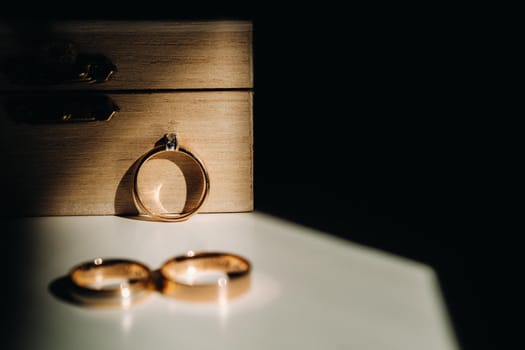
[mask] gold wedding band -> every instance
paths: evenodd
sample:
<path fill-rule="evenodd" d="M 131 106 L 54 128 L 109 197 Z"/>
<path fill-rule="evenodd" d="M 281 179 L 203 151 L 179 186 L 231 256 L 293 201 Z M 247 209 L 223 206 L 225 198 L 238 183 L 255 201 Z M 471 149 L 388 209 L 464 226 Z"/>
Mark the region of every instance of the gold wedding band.
<path fill-rule="evenodd" d="M 162 292 L 167 295 L 179 299 L 189 301 L 207 301 L 231 299 L 243 294 L 250 288 L 250 277 L 251 265 L 249 261 L 242 257 L 237 255 L 227 253 L 215 252 L 201 252 L 195 253 L 191 251 L 184 255 L 177 256 L 165 262 L 160 269 L 160 274 L 162 277 Z"/>
<path fill-rule="evenodd" d="M 72 268 L 69 274 L 72 289 L 71 291 L 72 297 L 82 304 L 87 304 L 93 306 L 119 306 L 126 307 L 137 301 L 148 294 L 153 287 L 152 275 L 150 269 L 137 261 L 121 259 L 109 259 L 97 258 L 78 265 Z"/>
<path fill-rule="evenodd" d="M 133 184 L 132 195 L 136 206 L 142 214 L 154 220 L 176 222 L 186 220 L 200 209 L 207 199 L 210 185 L 208 172 L 203 162 L 194 154 L 188 150 L 180 146 L 174 133 L 165 134 L 161 145 L 154 148 L 145 154 L 138 162 L 135 169 L 133 177 Z M 201 188 L 197 194 L 196 203 L 189 208 L 184 207 L 182 211 L 177 213 L 173 212 L 163 212 L 148 204 L 139 190 L 139 174 L 144 164 L 150 160 L 167 158 L 171 155 L 178 155 L 188 157 L 196 164 L 203 179 Z"/>

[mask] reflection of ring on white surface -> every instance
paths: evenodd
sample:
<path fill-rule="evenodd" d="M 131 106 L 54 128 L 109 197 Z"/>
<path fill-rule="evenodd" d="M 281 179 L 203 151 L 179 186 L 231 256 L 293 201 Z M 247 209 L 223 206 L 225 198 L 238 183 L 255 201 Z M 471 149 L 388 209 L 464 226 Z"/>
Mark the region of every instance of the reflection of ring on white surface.
<path fill-rule="evenodd" d="M 72 287 L 72 296 L 78 301 L 85 304 L 96 306 L 103 306 L 116 305 L 125 307 L 145 296 L 153 287 L 151 272 L 149 268 L 142 264 L 133 260 L 117 259 L 108 259 L 96 258 L 96 259 L 80 264 L 72 268 L 69 274 Z"/>
<path fill-rule="evenodd" d="M 162 292 L 177 299 L 192 301 L 207 301 L 231 299 L 243 294 L 250 288 L 250 278 L 251 265 L 249 261 L 240 256 L 228 253 L 216 252 L 201 252 L 195 253 L 190 251 L 185 255 L 175 257 L 167 261 L 161 266 L 160 271 L 163 283 Z"/>
<path fill-rule="evenodd" d="M 138 162 L 133 175 L 133 186 L 132 193 L 135 204 L 140 211 L 147 216 L 155 220 L 176 222 L 186 220 L 200 209 L 205 202 L 208 195 L 210 183 L 208 173 L 204 164 L 198 157 L 188 150 L 179 145 L 175 134 L 171 133 L 165 135 L 163 139 L 163 144 L 154 148 L 144 155 Z M 163 207 L 158 197 L 162 184 L 159 185 L 156 191 L 156 205 L 148 204 L 147 195 L 140 189 L 139 178 L 144 165 L 151 160 L 160 159 L 169 159 L 175 164 L 174 157 L 183 158 L 187 158 L 195 165 L 192 170 L 197 170 L 199 174 L 190 178 L 192 174 L 189 172 L 183 174 L 186 180 L 188 192 L 188 198 L 195 196 L 194 203 L 188 206 L 188 202 L 180 212 L 171 212 Z M 196 188 L 188 184 L 195 182 L 197 177 L 202 179 Z M 155 207 L 160 205 L 160 208 Z"/>

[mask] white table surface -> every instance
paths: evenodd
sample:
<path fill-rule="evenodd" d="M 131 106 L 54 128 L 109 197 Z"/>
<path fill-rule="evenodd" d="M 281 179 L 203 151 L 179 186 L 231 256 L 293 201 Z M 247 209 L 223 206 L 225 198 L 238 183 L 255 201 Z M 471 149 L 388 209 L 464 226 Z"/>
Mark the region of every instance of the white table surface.
<path fill-rule="evenodd" d="M 434 272 L 427 266 L 345 241 L 321 232 L 255 212 L 234 214 L 200 214 L 183 223 L 157 223 L 110 216 L 26 218 L 8 222 L 8 235 L 17 234 L 32 253 L 25 270 L 31 271 L 24 280 L 18 298 L 9 302 L 18 304 L 19 334 L 11 334 L 17 349 L 89 350 L 96 349 L 275 349 L 348 349 L 431 350 L 458 349 L 448 319 Z M 119 257 L 138 260 L 156 270 L 168 258 L 190 251 L 217 250 L 241 254 L 253 263 L 251 289 L 241 297 L 226 302 L 190 303 L 166 297 L 155 291 L 147 300 L 128 309 L 92 309 L 66 302 L 49 292 L 51 284 L 65 275 L 74 264 L 98 257 Z"/>

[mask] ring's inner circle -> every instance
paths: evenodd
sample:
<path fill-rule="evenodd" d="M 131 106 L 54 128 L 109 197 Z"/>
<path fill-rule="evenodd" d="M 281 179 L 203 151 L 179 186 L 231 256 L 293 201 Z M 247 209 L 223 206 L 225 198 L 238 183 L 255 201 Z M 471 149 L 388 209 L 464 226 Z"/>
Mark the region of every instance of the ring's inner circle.
<path fill-rule="evenodd" d="M 74 271 L 71 276 L 73 280 L 73 282 L 79 286 L 97 290 L 110 290 L 121 289 L 138 282 L 143 281 L 149 278 L 149 271 L 142 266 L 137 264 L 123 262 L 121 263 L 114 263 L 106 265 L 87 265 Z"/>
<path fill-rule="evenodd" d="M 176 151 L 163 151 L 154 155 L 145 162 L 142 165 L 137 173 L 137 193 L 141 200 L 143 205 L 152 213 L 159 215 L 186 213 L 197 207 L 201 201 L 205 193 L 206 182 L 203 170 L 197 161 L 192 157 L 184 152 Z"/>

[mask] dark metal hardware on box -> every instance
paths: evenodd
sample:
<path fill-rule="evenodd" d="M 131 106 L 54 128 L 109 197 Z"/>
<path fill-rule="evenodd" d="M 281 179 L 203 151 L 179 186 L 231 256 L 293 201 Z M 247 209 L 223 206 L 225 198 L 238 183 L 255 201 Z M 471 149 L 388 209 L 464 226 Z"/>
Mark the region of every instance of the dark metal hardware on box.
<path fill-rule="evenodd" d="M 13 96 L 7 100 L 7 110 L 11 118 L 17 122 L 22 122 L 34 124 L 49 123 L 82 122 L 87 121 L 108 121 L 119 111 L 119 107 L 109 96 L 102 94 L 84 94 L 74 95 L 44 94 L 42 95 L 31 95 Z"/>
<path fill-rule="evenodd" d="M 12 84 L 25 85 L 51 85 L 84 82 L 87 83 L 102 83 L 109 80 L 113 73 L 117 71 L 117 67 L 106 57 L 100 54 L 91 54 L 79 52 L 74 44 L 70 42 L 58 41 L 40 45 L 31 51 L 26 53 L 21 57 L 12 57 L 6 61 L 4 69 L 6 75 Z"/>

